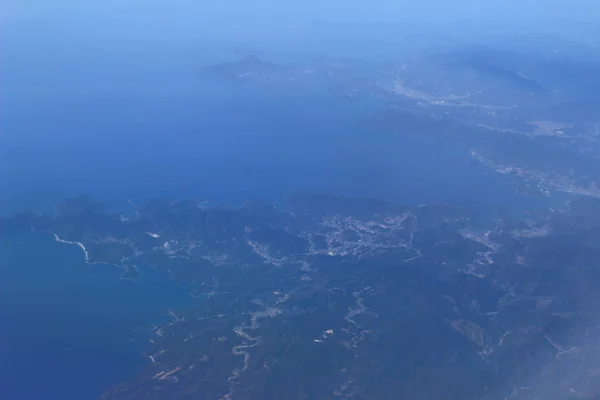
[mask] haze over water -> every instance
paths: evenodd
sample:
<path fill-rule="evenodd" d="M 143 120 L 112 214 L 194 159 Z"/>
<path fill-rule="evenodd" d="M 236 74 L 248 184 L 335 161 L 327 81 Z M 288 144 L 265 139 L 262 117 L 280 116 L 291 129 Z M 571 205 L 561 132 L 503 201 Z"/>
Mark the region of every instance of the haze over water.
<path fill-rule="evenodd" d="M 129 199 L 141 201 L 158 196 L 211 198 L 219 201 L 240 202 L 253 195 L 277 200 L 290 189 L 336 191 L 357 195 L 389 197 L 411 203 L 438 201 L 498 207 L 508 204 L 501 196 L 513 196 L 507 186 L 508 180 L 500 176 L 490 179 L 483 167 L 476 166 L 465 151 L 454 154 L 445 147 L 416 138 L 377 131 L 368 124 L 374 108 L 363 102 L 352 103 L 338 97 L 329 87 L 295 88 L 291 91 L 250 87 L 236 87 L 202 76 L 200 67 L 221 61 L 238 59 L 245 54 L 229 47 L 206 46 L 202 41 L 179 40 L 121 42 L 105 38 L 74 38 L 68 33 L 59 33 L 54 40 L 38 37 L 24 37 L 26 46 L 8 48 L 15 57 L 5 61 L 8 76 L 15 78 L 3 95 L 4 111 L 1 116 L 3 126 L 0 186 L 9 195 L 2 198 L 0 207 L 12 211 L 34 208 L 44 209 L 68 196 L 80 193 L 90 193 L 110 203 L 122 205 Z M 41 54 L 35 49 L 43 39 L 48 51 Z M 272 52 L 272 57 L 281 59 L 281 53 Z M 282 55 L 289 54 L 289 49 L 281 48 Z M 458 187 L 450 182 L 463 182 Z"/>
<path fill-rule="evenodd" d="M 294 7 L 274 6 L 270 17 L 258 16 L 256 2 L 237 2 L 232 6 L 210 1 L 208 13 L 190 2 L 99 2 L 95 4 L 29 1 L 11 5 L 5 19 L 6 40 L 2 61 L 0 126 L 0 210 L 2 214 L 32 209 L 48 210 L 65 197 L 87 192 L 121 210 L 129 199 L 140 201 L 155 197 L 199 197 L 237 204 L 255 196 L 278 202 L 290 188 L 392 198 L 406 203 L 449 202 L 483 212 L 509 208 L 523 211 L 533 206 L 534 200 L 513 192 L 510 179 L 500 175 L 490 176 L 485 168 L 472 162 L 467 153 L 418 138 L 377 131 L 369 126 L 370 104 L 347 102 L 325 87 L 310 87 L 293 93 L 251 87 L 239 88 L 205 78 L 200 71 L 203 65 L 242 58 L 247 50 L 265 50 L 265 57 L 291 59 L 331 52 L 341 54 L 394 51 L 381 44 L 375 51 L 367 40 L 351 46 L 342 37 L 317 47 L 318 38 L 304 31 L 312 22 L 327 19 L 341 22 L 353 19 L 365 10 L 364 23 L 381 20 L 388 10 L 399 10 L 389 2 L 382 2 L 379 8 L 364 5 L 337 15 L 344 5 L 334 1 L 318 12 L 315 4 Z M 22 398 L 51 399 L 68 392 L 75 399 L 92 398 L 104 388 L 132 375 L 141 363 L 139 349 L 129 343 L 130 335 L 163 315 L 168 305 L 184 304 L 185 294 L 168 284 L 144 281 L 132 290 L 113 270 L 102 271 L 103 265 L 85 266 L 77 247 L 54 244 L 51 239 L 38 237 L 0 238 L 0 274 L 12 283 L 0 285 L 0 316 L 12 326 L 1 331 L 2 387 L 8 395 L 23 394 L 26 374 L 40 376 L 39 386 Z M 81 293 L 70 293 L 69 283 L 94 289 L 77 309 L 72 306 Z M 560 15 L 554 2 L 545 9 L 548 18 Z M 62 351 L 66 345 L 72 358 L 64 358 L 47 348 Z M 88 387 L 72 388 L 77 379 L 90 379 Z M 37 254 L 29 254 L 24 247 L 33 244 L 43 249 Z M 532 13 L 537 2 L 527 1 L 522 8 Z M 68 319 L 74 315 L 85 319 L 86 329 L 79 330 L 82 322 Z M 124 314 L 141 316 L 124 325 Z M 462 2 L 458 10 L 466 10 L 475 3 Z M 109 347 L 116 352 L 96 360 Z M 426 20 L 425 6 L 415 12 Z M 270 29 L 258 29 L 267 21 L 273 23 Z"/>
<path fill-rule="evenodd" d="M 54 202 L 79 191 L 117 199 L 158 195 L 205 196 L 236 200 L 249 194 L 268 195 L 294 188 L 337 190 L 360 195 L 381 195 L 411 202 L 446 201 L 470 197 L 477 186 L 486 184 L 478 180 L 462 194 L 443 188 L 450 174 L 463 175 L 468 165 L 435 165 L 446 162 L 431 144 L 417 144 L 412 139 L 392 138 L 365 126 L 370 112 L 342 101 L 323 88 L 308 93 L 276 93 L 272 98 L 261 92 L 243 92 L 201 77 L 201 66 L 241 58 L 249 51 L 265 50 L 265 58 L 303 58 L 324 55 L 351 55 L 394 54 L 404 50 L 386 30 L 403 26 L 409 18 L 415 23 L 428 23 L 433 34 L 462 32 L 463 27 L 494 19 L 500 25 L 508 21 L 507 14 L 516 11 L 532 25 L 552 26 L 547 22 L 561 16 L 582 15 L 575 1 L 567 14 L 558 2 L 545 3 L 544 12 L 535 12 L 538 2 L 492 2 L 483 10 L 472 1 L 464 0 L 449 7 L 438 1 L 416 7 L 389 1 L 343 4 L 338 1 L 281 4 L 270 2 L 159 2 L 55 2 L 51 5 L 35 0 L 8 5 L 4 20 L 6 39 L 3 60 L 2 122 L 0 188 L 12 195 L 3 197 L 1 206 L 11 210 L 24 208 L 20 204 L 42 207 L 45 197 Z M 356 24 L 356 29 L 345 29 L 346 35 L 322 36 L 314 24 L 323 21 Z M 403 151 L 413 145 L 430 146 L 427 157 L 420 151 Z M 371 35 L 365 35 L 361 24 L 368 24 Z M 585 15 L 594 15 L 598 7 L 588 8 Z M 496 183 L 481 191 L 495 192 Z M 479 201 L 494 201 L 497 195 Z"/>

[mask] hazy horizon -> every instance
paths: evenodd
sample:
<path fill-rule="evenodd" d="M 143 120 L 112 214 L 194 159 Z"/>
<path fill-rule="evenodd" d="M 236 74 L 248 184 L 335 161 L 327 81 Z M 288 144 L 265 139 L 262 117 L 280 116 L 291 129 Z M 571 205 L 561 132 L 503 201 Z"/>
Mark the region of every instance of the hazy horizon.
<path fill-rule="evenodd" d="M 0 316 L 0 396 L 11 400 L 164 399 L 395 399 L 486 400 L 539 398 L 561 400 L 573 393 L 586 399 L 598 394 L 600 350 L 597 340 L 600 290 L 600 109 L 600 3 L 589 0 L 396 1 L 156 0 L 9 0 L 2 6 L 0 71 Z"/>
<path fill-rule="evenodd" d="M 102 26 L 102 30 L 123 29 L 122 33 L 126 33 L 126 26 L 151 27 L 164 34 L 185 33 L 207 33 L 225 39 L 252 37 L 277 32 L 283 32 L 309 28 L 316 20 L 331 23 L 417 24 L 447 26 L 469 23 L 481 28 L 530 29 L 560 29 L 559 23 L 591 23 L 597 27 L 600 19 L 600 4 L 590 0 L 559 1 L 528 0 L 488 1 L 464 0 L 449 2 L 439 0 L 407 1 L 378 0 L 374 1 L 346 1 L 338 0 L 291 2 L 275 2 L 267 0 L 247 1 L 239 0 L 198 2 L 190 0 L 167 1 L 159 0 L 122 2 L 114 0 L 106 1 L 60 0 L 49 3 L 41 0 L 27 0 L 5 3 L 1 19 L 9 30 L 25 23 L 41 23 L 62 20 L 69 20 L 74 23 L 99 21 L 114 24 Z"/>

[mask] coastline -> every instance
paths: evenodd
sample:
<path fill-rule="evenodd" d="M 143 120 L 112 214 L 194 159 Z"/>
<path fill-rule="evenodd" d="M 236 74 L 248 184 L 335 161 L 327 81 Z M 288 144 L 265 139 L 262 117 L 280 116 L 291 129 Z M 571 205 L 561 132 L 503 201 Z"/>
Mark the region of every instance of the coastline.
<path fill-rule="evenodd" d="M 83 243 L 63 239 L 56 234 L 49 235 L 38 232 L 21 232 L 14 235 L 6 235 L 0 243 L 5 267 L 1 292 L 7 302 L 0 309 L 0 315 L 6 323 L 0 331 L 0 367 L 5 373 L 0 380 L 0 398 L 12 399 L 29 398 L 61 398 L 65 400 L 76 400 L 96 398 L 112 387 L 132 377 L 149 362 L 147 340 L 152 337 L 153 327 L 172 317 L 167 311 L 187 306 L 190 297 L 176 282 L 152 276 L 147 279 L 123 280 L 119 271 L 112 268 L 81 268 L 94 263 Z M 78 252 L 55 243 L 75 245 L 84 253 L 84 260 Z M 81 354 L 90 354 L 84 359 Z M 54 344 L 49 350 L 48 343 Z"/>
<path fill-rule="evenodd" d="M 60 243 L 68 244 L 72 245 L 76 245 L 82 250 L 84 254 L 84 258 L 86 263 L 90 263 L 89 253 L 88 252 L 85 246 L 80 242 L 69 241 L 61 239 L 56 233 L 52 233 L 56 241 Z"/>

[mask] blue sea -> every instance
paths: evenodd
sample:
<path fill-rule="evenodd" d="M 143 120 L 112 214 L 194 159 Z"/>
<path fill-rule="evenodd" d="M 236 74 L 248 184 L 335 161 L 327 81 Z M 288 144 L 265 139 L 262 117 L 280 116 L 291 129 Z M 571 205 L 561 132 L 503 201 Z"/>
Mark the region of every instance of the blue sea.
<path fill-rule="evenodd" d="M 278 203 L 290 188 L 390 198 L 412 204 L 437 201 L 453 203 L 482 213 L 531 209 L 540 202 L 510 190 L 511 178 L 495 174 L 472 161 L 466 150 L 416 137 L 372 130 L 367 122 L 375 105 L 369 102 L 347 102 L 325 87 L 307 87 L 291 90 L 233 86 L 223 82 L 210 81 L 198 71 L 211 60 L 220 61 L 192 41 L 117 42 L 91 35 L 67 38 L 68 29 L 44 32 L 14 33 L 2 65 L 8 84 L 2 95 L 0 150 L 0 211 L 3 215 L 25 210 L 50 211 L 55 203 L 68 196 L 89 193 L 116 209 L 126 209 L 129 200 L 140 202 L 153 197 L 198 198 L 238 204 L 251 197 L 260 197 Z M 104 265 L 85 265 L 79 247 L 56 243 L 50 235 L 24 234 L 16 236 L 0 236 L 0 398 L 12 400 L 82 400 L 96 398 L 104 389 L 134 375 L 146 361 L 142 354 L 151 326 L 164 318 L 167 309 L 190 306 L 186 291 L 164 276 L 149 274 L 136 281 L 122 281 L 116 268 Z"/>
<path fill-rule="evenodd" d="M 165 322 L 169 308 L 189 307 L 194 304 L 182 286 L 158 273 L 146 270 L 138 281 L 121 280 L 118 267 L 100 264 L 89 265 L 84 262 L 81 250 L 76 246 L 56 242 L 52 235 L 24 233 L 0 238 L 0 398 L 10 400 L 50 400 L 57 399 L 80 400 L 97 398 L 109 387 L 134 374 L 148 361 L 142 354 L 152 331 L 153 324 Z"/>
<path fill-rule="evenodd" d="M 6 133 L 0 140 L 2 146 L 0 191 L 11 194 L 0 199 L 0 207 L 4 210 L 42 209 L 72 194 L 89 193 L 110 204 L 123 205 L 129 199 L 141 201 L 150 197 L 197 197 L 236 203 L 254 195 L 277 201 L 290 189 L 334 191 L 355 195 L 387 197 L 411 204 L 436 201 L 450 202 L 476 210 L 517 207 L 524 208 L 538 202 L 513 192 L 509 188 L 512 178 L 495 174 L 472 160 L 467 150 L 413 136 L 376 131 L 368 126 L 370 107 L 345 101 L 326 89 L 300 92 L 263 92 L 257 88 L 232 88 L 224 85 L 222 96 L 199 93 L 195 96 L 125 97 L 60 99 L 49 102 L 33 100 L 11 102 L 4 118 Z"/>

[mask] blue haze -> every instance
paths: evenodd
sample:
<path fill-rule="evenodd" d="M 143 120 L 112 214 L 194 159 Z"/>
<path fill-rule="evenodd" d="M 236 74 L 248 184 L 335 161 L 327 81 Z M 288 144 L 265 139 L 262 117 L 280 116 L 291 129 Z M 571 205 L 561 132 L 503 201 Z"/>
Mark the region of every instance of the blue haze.
<path fill-rule="evenodd" d="M 26 209 L 50 210 L 53 204 L 70 194 L 89 193 L 121 209 L 130 198 L 137 202 L 152 197 L 203 197 L 235 203 L 257 195 L 277 202 L 288 189 L 326 190 L 361 195 L 389 197 L 411 203 L 447 201 L 478 210 L 514 207 L 525 210 L 534 203 L 509 190 L 509 177 L 489 176 L 484 168 L 470 163 L 463 153 L 421 139 L 371 131 L 365 124 L 371 105 L 345 102 L 323 88 L 306 88 L 303 92 L 287 93 L 234 88 L 200 77 L 200 67 L 211 62 L 236 59 L 235 47 L 247 47 L 296 56 L 315 53 L 345 54 L 392 51 L 385 41 L 374 48 L 364 37 L 354 45 L 344 37 L 324 42 L 308 30 L 315 20 L 393 24 L 398 20 L 426 21 L 440 28 L 465 17 L 476 24 L 499 15 L 507 20 L 516 13 L 546 29 L 555 17 L 577 18 L 584 14 L 576 6 L 589 6 L 584 13 L 591 20 L 599 8 L 590 2 L 573 1 L 566 15 L 560 2 L 544 2 L 544 13 L 538 14 L 539 1 L 495 2 L 483 11 L 474 1 L 447 2 L 424 2 L 407 12 L 408 2 L 349 3 L 345 2 L 277 2 L 105 1 L 101 2 L 20 0 L 3 5 L 3 56 L 1 62 L 0 210 L 3 214 Z M 135 283 L 120 281 L 116 270 L 103 265 L 85 266 L 76 246 L 59 245 L 46 236 L 0 237 L 0 399 L 88 399 L 135 373 L 143 361 L 141 340 L 130 343 L 130 338 L 158 321 L 166 308 L 185 304 L 185 293 L 171 283 L 149 277 Z"/>

